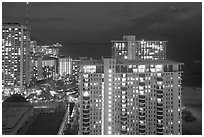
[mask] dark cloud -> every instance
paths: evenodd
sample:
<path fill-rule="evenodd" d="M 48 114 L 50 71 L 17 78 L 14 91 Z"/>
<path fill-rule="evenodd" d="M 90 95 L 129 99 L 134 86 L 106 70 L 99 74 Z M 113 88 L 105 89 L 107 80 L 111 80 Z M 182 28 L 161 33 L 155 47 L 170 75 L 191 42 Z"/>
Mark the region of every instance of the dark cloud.
<path fill-rule="evenodd" d="M 197 65 L 201 65 L 202 64 L 202 60 L 194 60 L 193 63 Z"/>
<path fill-rule="evenodd" d="M 60 17 L 50 17 L 46 18 L 29 18 L 29 21 L 34 22 L 53 22 L 60 21 L 58 22 L 62 21 L 66 21 L 67 19 L 68 18 Z M 17 18 L 15 19 L 22 20 L 26 20 L 26 18 Z"/>
<path fill-rule="evenodd" d="M 189 64 L 187 59 L 191 60 L 197 58 L 201 58 L 202 52 L 201 54 L 201 50 L 195 50 L 195 46 L 199 49 L 203 48 L 202 47 L 202 15 L 200 11 L 200 13 L 192 14 L 192 10 L 195 8 L 200 8 L 201 12 L 201 8 L 199 4 L 198 7 L 180 7 L 168 6 L 168 8 L 165 7 L 145 16 L 131 20 L 133 23 L 132 28 L 129 29 L 131 30 L 135 30 L 131 32 L 136 33 L 141 37 L 148 39 L 154 39 L 167 40 L 168 44 L 167 51 L 169 59 L 174 59 L 182 61 Z"/>
<path fill-rule="evenodd" d="M 180 9 L 175 7 L 171 7 L 173 6 L 167 8 L 165 7 L 163 8 L 155 11 L 147 15 L 137 18 L 132 19 L 131 22 L 133 25 L 134 26 L 138 27 L 140 29 L 137 31 L 145 32 L 143 31 L 154 30 L 163 29 L 174 26 L 183 21 L 188 20 L 191 18 L 188 14 L 188 13 L 190 9 L 189 7 L 185 7 Z"/>
<path fill-rule="evenodd" d="M 134 15 L 134 12 L 133 14 L 131 4 L 127 3 L 124 3 L 121 9 L 117 9 L 111 12 L 110 15 L 112 17 L 120 17 L 118 18 L 123 17 L 130 17 Z"/>

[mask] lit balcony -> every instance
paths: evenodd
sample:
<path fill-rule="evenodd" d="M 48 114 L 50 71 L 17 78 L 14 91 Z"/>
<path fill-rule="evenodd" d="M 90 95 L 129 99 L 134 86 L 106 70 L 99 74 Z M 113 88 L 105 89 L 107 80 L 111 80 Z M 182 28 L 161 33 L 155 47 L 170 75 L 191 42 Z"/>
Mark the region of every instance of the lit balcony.
<path fill-rule="evenodd" d="M 121 113 L 121 117 L 127 117 L 127 113 Z"/>
<path fill-rule="evenodd" d="M 122 102 L 123 103 L 127 103 L 127 99 L 122 99 L 121 103 Z"/>

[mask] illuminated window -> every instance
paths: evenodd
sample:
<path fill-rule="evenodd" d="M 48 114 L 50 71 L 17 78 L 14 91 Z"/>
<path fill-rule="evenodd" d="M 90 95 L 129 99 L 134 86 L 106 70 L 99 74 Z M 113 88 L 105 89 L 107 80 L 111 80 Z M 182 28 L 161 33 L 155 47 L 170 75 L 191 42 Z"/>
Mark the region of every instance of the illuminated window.
<path fill-rule="evenodd" d="M 161 99 L 159 97 L 157 100 L 158 103 L 161 103 Z"/>
<path fill-rule="evenodd" d="M 157 72 L 162 72 L 163 70 L 162 66 L 163 67 L 162 65 L 155 65 L 156 71 Z"/>
<path fill-rule="evenodd" d="M 140 95 L 144 95 L 144 91 L 140 91 Z"/>
<path fill-rule="evenodd" d="M 139 72 L 145 72 L 145 65 L 140 65 L 138 66 Z"/>

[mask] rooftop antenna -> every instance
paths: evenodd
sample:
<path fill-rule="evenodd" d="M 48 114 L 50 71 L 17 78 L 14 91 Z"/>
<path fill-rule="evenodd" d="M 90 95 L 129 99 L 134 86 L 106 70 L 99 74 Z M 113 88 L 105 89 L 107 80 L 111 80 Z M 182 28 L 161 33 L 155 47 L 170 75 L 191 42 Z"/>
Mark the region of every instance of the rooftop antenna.
<path fill-rule="evenodd" d="M 26 2 L 26 26 L 28 26 L 29 16 L 29 2 Z"/>

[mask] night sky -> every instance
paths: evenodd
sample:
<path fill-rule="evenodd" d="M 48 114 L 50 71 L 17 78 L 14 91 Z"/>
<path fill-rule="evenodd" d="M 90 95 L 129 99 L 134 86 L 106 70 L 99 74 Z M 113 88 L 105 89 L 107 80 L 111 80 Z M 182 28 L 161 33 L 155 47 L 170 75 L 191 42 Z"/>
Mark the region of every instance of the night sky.
<path fill-rule="evenodd" d="M 149 3 L 151 2 L 141 3 L 137 2 L 131 3 L 120 2 L 116 3 L 93 3 L 87 2 L 85 3 L 29 3 L 29 26 L 32 28 L 31 35 L 32 40 L 37 40 L 38 44 L 46 44 L 61 43 L 63 46 L 60 51 L 64 55 L 73 57 L 84 56 L 95 58 L 99 58 L 102 56 L 111 56 L 111 47 L 110 40 L 122 40 L 122 35 L 136 35 L 136 39 L 153 40 L 164 40 L 168 41 L 167 50 L 167 59 L 178 61 L 185 63 L 184 76 L 184 85 L 195 86 L 202 86 L 202 2 L 190 3 L 169 3 L 165 2 L 161 3 Z M 2 22 L 17 22 L 25 25 L 26 9 L 26 3 L 4 3 L 2 5 Z"/>

